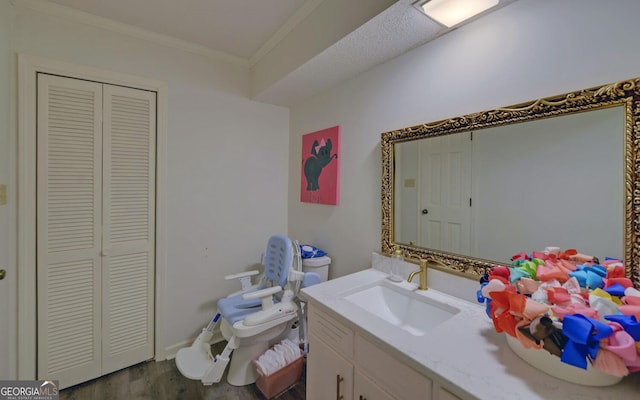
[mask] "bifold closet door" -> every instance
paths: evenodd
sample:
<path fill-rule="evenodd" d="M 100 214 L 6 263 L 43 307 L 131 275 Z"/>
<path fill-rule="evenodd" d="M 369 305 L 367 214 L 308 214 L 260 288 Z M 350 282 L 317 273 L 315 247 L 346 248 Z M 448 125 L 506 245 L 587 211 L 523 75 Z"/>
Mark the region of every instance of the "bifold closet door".
<path fill-rule="evenodd" d="M 56 76 L 40 74 L 38 78 L 37 275 L 38 379 L 59 379 L 61 387 L 67 387 L 143 361 L 153 357 L 155 188 L 155 93 Z"/>
<path fill-rule="evenodd" d="M 154 324 L 155 184 L 155 134 L 156 130 L 155 93 L 116 86 L 104 86 L 103 178 L 103 243 L 102 256 L 103 330 L 102 353 L 103 375 L 154 357 Z"/>
<path fill-rule="evenodd" d="M 101 253 L 102 239 L 101 227 L 102 189 L 102 85 L 96 83 L 40 74 L 38 78 L 37 243 L 37 307 L 38 347 L 38 375 L 40 379 L 57 380 L 69 386 L 101 375 Z"/>

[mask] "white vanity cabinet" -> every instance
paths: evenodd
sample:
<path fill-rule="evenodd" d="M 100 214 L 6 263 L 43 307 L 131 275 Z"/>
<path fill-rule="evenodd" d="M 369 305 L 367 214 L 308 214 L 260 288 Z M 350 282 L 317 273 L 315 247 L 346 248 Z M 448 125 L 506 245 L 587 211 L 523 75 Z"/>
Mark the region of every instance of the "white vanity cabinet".
<path fill-rule="evenodd" d="M 438 391 L 438 400 L 460 400 L 460 398 L 456 396 L 447 390 L 439 386 Z"/>
<path fill-rule="evenodd" d="M 309 353 L 307 359 L 307 400 L 331 400 L 338 399 L 353 400 L 354 370 L 352 361 L 353 355 L 354 331 L 330 316 L 318 311 L 310 303 L 308 316 L 309 330 Z"/>
<path fill-rule="evenodd" d="M 309 334 L 309 346 L 310 350 L 307 360 L 307 367 L 306 396 L 306 400 L 333 400 L 337 399 L 352 400 L 353 398 L 354 373 L 353 366 L 350 362 L 339 355 L 333 350 L 312 334 Z"/>
<path fill-rule="evenodd" d="M 378 400 L 473 400 L 484 399 L 507 400 L 519 398 L 530 400 L 557 400 L 594 398 L 616 400 L 637 399 L 640 392 L 640 381 L 634 376 L 625 377 L 619 384 L 605 387 L 595 387 L 564 382 L 528 365 L 509 349 L 503 349 L 504 335 L 495 332 L 484 307 L 444 293 L 432 288 L 427 292 L 415 291 L 415 285 L 405 282 L 391 284 L 387 279 L 388 275 L 375 268 L 371 268 L 305 288 L 301 292 L 308 301 L 308 317 L 309 349 L 307 368 L 307 399 Z M 379 300 L 373 290 L 363 297 L 350 296 L 356 293 L 363 293 L 375 286 L 384 286 L 407 291 L 407 297 L 424 296 L 431 301 L 452 307 L 460 311 L 449 319 L 419 335 L 415 335 L 386 318 L 383 311 L 384 304 L 369 309 L 381 311 L 379 315 L 369 312 L 362 304 Z M 418 316 L 425 319 L 429 316 L 420 312 Z"/>
<path fill-rule="evenodd" d="M 427 377 L 418 372 L 369 339 L 360 334 L 356 329 L 347 326 L 328 313 L 319 310 L 310 303 L 309 312 L 309 352 L 307 360 L 307 400 L 395 400 L 413 399 L 436 400 L 454 400 L 458 398 Z"/>
<path fill-rule="evenodd" d="M 382 389 L 364 374 L 358 370 L 356 370 L 354 380 L 354 384 L 353 391 L 355 400 L 394 400 L 394 398 Z"/>

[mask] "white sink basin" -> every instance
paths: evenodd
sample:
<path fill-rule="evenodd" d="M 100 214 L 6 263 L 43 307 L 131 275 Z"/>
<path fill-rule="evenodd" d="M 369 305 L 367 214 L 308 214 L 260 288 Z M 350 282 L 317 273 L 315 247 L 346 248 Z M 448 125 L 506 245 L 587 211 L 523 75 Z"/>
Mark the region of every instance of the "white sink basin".
<path fill-rule="evenodd" d="M 344 296 L 344 299 L 354 304 L 369 313 L 415 336 L 422 336 L 429 330 L 453 317 L 459 310 L 448 305 L 433 300 L 427 297 L 416 294 L 411 291 L 381 282 L 374 285 Z"/>

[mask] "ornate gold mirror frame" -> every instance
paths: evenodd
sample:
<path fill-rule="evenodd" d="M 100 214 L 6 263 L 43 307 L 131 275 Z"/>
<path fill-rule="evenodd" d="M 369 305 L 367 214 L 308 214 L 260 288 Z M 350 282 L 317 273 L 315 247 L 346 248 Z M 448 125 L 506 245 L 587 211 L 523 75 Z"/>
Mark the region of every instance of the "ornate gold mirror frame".
<path fill-rule="evenodd" d="M 636 287 L 640 287 L 640 164 L 638 149 L 640 145 L 640 77 L 615 83 L 536 100 L 507 107 L 462 116 L 382 133 L 381 138 L 382 162 L 382 228 L 381 249 L 384 254 L 391 254 L 396 246 L 412 257 L 431 258 L 448 266 L 445 271 L 476 279 L 489 267 L 498 262 L 397 243 L 394 240 L 394 144 L 426 138 L 546 118 L 616 106 L 623 107 L 625 116 L 624 153 L 624 214 L 624 251 L 627 276 L 632 279 Z"/>

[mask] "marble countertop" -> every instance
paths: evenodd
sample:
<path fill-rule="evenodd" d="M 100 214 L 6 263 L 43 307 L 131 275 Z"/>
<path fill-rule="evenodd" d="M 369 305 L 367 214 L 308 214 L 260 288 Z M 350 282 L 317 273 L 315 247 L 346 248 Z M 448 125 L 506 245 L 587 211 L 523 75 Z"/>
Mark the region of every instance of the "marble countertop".
<path fill-rule="evenodd" d="M 387 274 L 372 268 L 304 289 L 302 293 L 314 306 L 335 312 L 345 324 L 357 329 L 367 337 L 388 350 L 409 365 L 443 385 L 456 387 L 458 396 L 470 399 L 507 399 L 548 400 L 552 399 L 573 400 L 627 400 L 640 397 L 640 372 L 626 377 L 618 384 L 606 387 L 589 387 L 566 382 L 546 374 L 524 362 L 508 347 L 504 335 L 496 333 L 482 306 L 435 290 L 417 291 L 417 284 L 405 282 L 393 283 L 388 280 Z M 384 321 L 343 298 L 346 295 L 364 287 L 372 285 L 379 281 L 397 286 L 459 309 L 459 313 L 420 336 L 415 336 Z"/>

